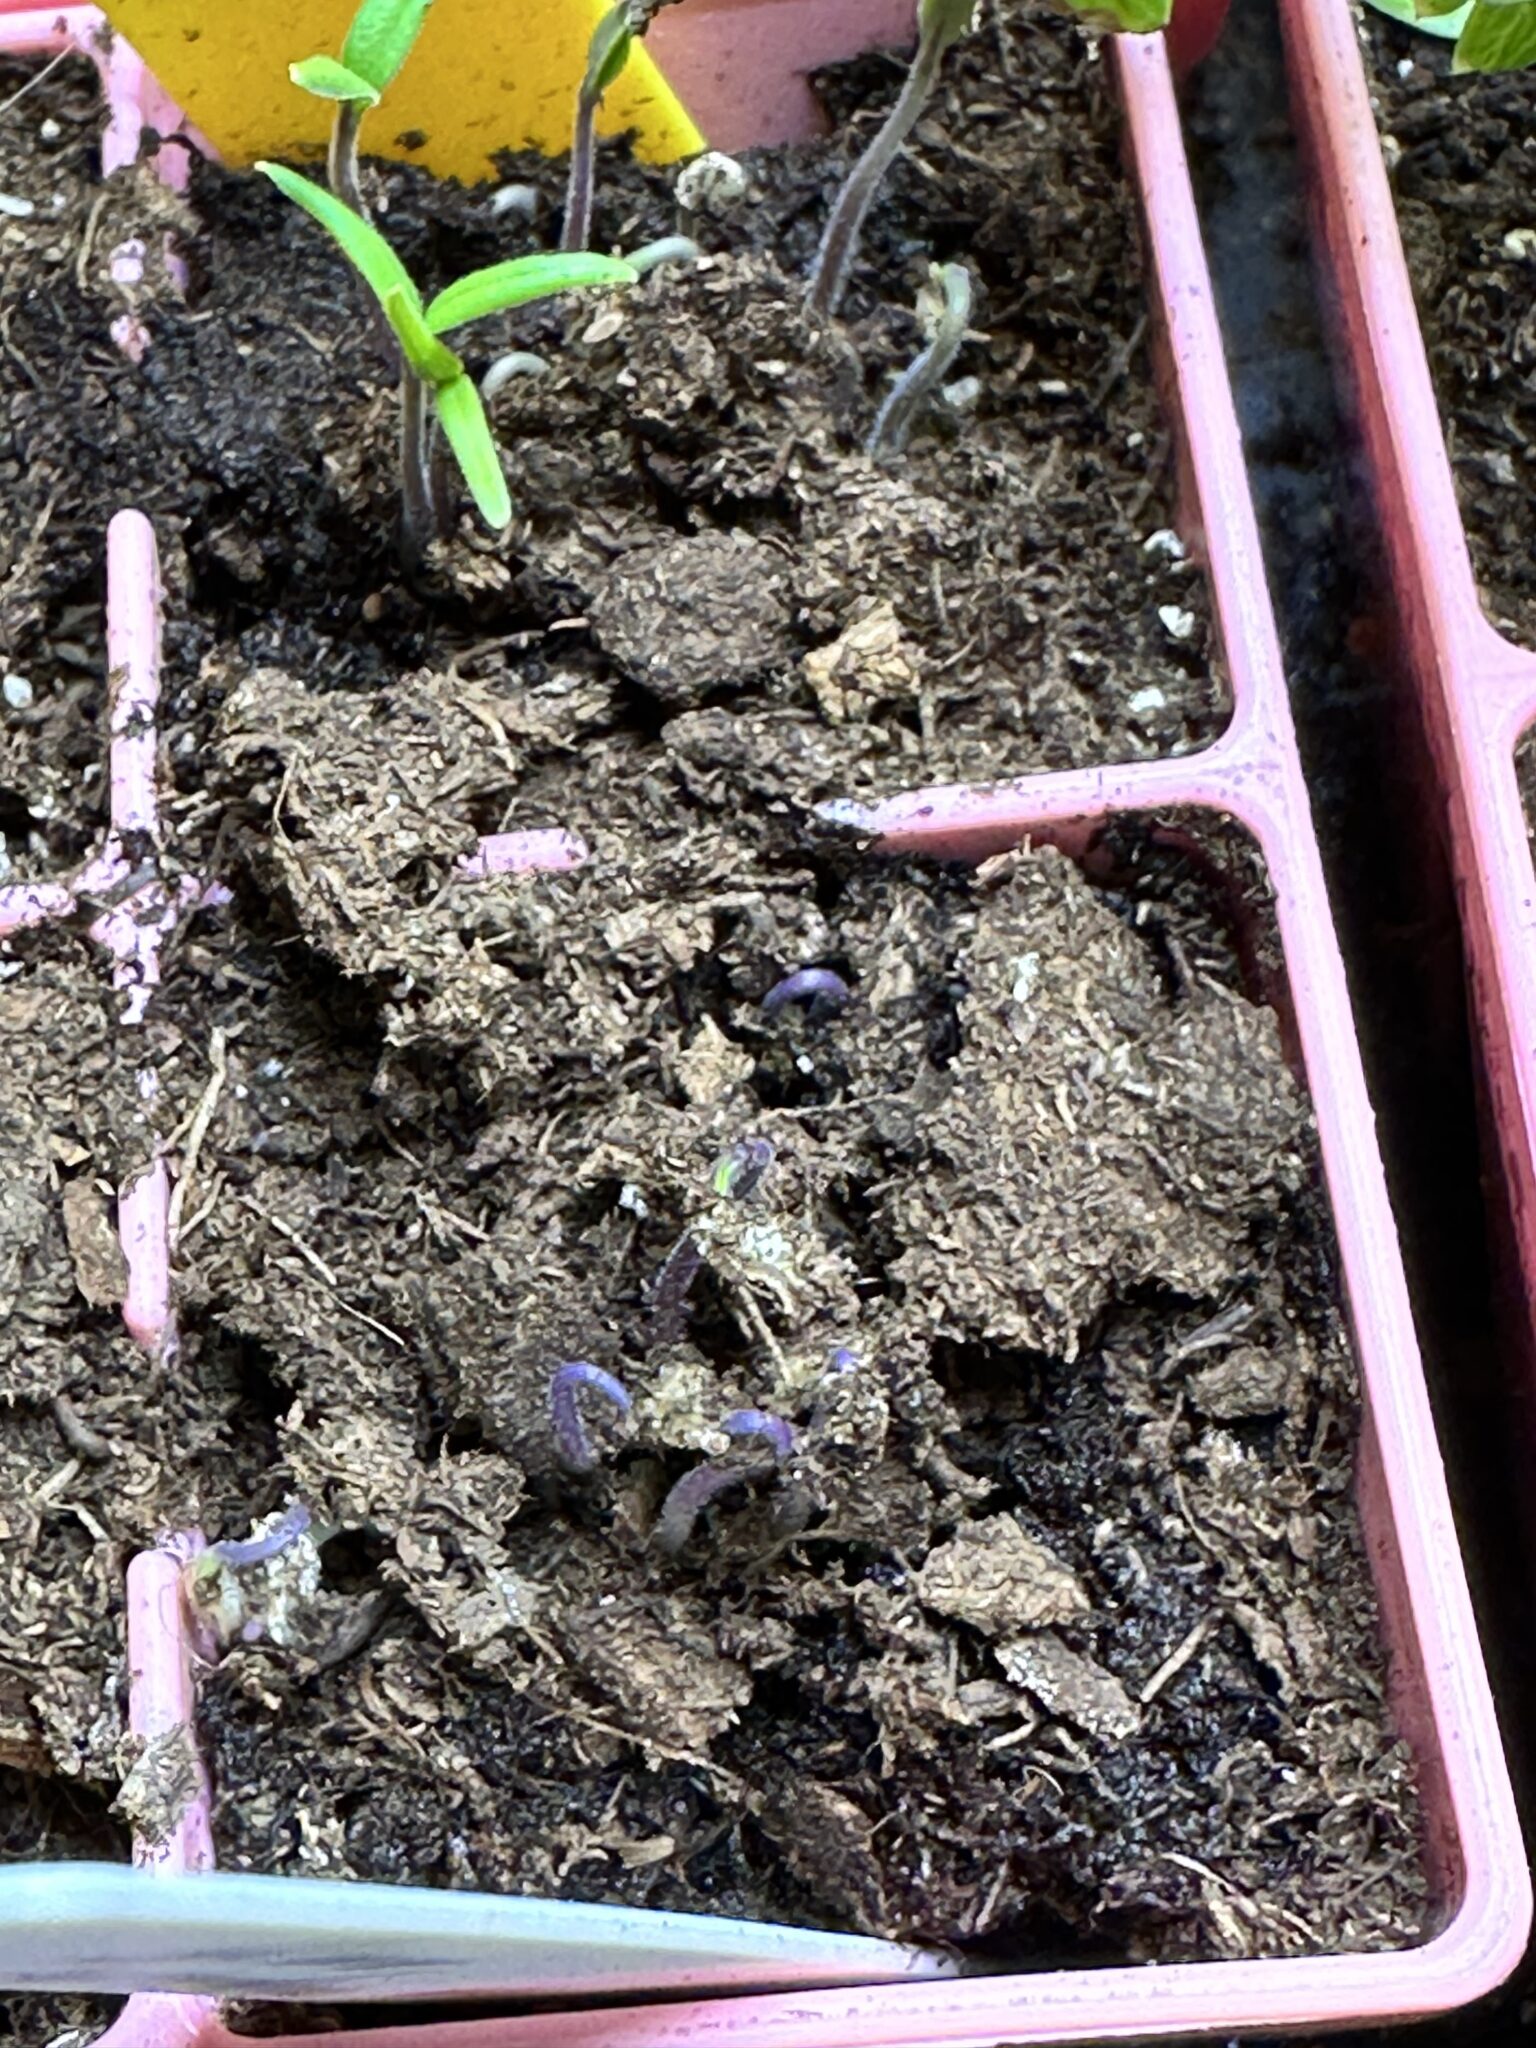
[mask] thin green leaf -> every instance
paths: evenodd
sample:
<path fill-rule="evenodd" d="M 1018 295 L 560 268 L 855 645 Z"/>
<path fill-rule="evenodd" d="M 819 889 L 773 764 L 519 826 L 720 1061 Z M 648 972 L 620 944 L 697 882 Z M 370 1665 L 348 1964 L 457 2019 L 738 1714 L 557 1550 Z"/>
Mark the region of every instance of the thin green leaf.
<path fill-rule="evenodd" d="M 1454 72 L 1494 72 L 1520 69 L 1536 60 L 1536 0 L 1477 0 L 1453 52 L 1452 68 Z"/>
<path fill-rule="evenodd" d="M 1421 11 L 1412 0 L 1366 0 L 1379 13 L 1434 36 L 1451 40 L 1458 36 L 1472 10 L 1473 0 L 1434 0 L 1433 12 L 1429 7 Z M 1442 11 L 1447 5 L 1455 11 L 1449 12 Z"/>
<path fill-rule="evenodd" d="M 431 0 L 361 0 L 343 47 L 342 60 L 347 67 L 364 78 L 381 94 L 401 69 L 415 43 Z"/>
<path fill-rule="evenodd" d="M 424 319 L 419 300 L 394 286 L 384 298 L 384 309 L 410 367 L 417 375 L 434 388 L 441 388 L 463 374 L 464 366 L 460 358 L 431 332 Z"/>
<path fill-rule="evenodd" d="M 466 374 L 434 390 L 434 399 L 442 428 L 480 514 L 488 526 L 499 532 L 511 520 L 511 503 L 495 443 L 479 393 L 472 379 Z"/>
<path fill-rule="evenodd" d="M 399 257 L 374 227 L 331 193 L 287 167 L 262 160 L 254 167 L 269 178 L 281 191 L 330 232 L 388 312 L 389 294 L 399 291 L 418 313 L 421 307 L 420 295 Z"/>
<path fill-rule="evenodd" d="M 440 292 L 425 307 L 426 324 L 435 333 L 442 333 L 465 322 L 568 290 L 634 284 L 639 275 L 627 262 L 583 251 L 539 253 L 514 259 L 472 272 Z"/>
<path fill-rule="evenodd" d="M 1088 26 L 1107 32 L 1152 33 L 1167 26 L 1172 12 L 1172 0 L 1065 0 L 1069 11 Z"/>
<path fill-rule="evenodd" d="M 370 106 L 378 104 L 379 94 L 367 80 L 333 58 L 319 55 L 289 65 L 290 80 L 302 89 L 321 99 L 346 102 L 362 102 Z"/>

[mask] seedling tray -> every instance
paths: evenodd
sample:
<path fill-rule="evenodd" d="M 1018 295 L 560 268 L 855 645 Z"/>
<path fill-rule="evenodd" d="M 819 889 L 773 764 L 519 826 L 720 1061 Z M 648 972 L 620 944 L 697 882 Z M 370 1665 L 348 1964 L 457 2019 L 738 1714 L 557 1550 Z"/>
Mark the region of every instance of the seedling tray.
<path fill-rule="evenodd" d="M 1159 1967 L 1053 1970 L 952 1981 L 819 1989 L 332 2034 L 339 2048 L 591 2048 L 682 2048 L 707 2030 L 766 2048 L 976 2048 L 997 2042 L 1090 2041 L 1398 2021 L 1460 2006 L 1495 1987 L 1521 1956 L 1532 1904 L 1511 1792 L 1465 1584 L 1294 733 L 1164 48 L 1146 39 L 1114 46 L 1132 165 L 1143 203 L 1164 393 L 1181 442 L 1181 526 L 1207 568 L 1231 686 L 1233 713 L 1225 733 L 1199 755 L 896 796 L 872 806 L 831 805 L 831 815 L 868 838 L 872 854 L 912 851 L 975 861 L 1033 837 L 1085 857 L 1117 817 L 1204 813 L 1244 826 L 1267 861 L 1287 987 L 1274 990 L 1315 1109 L 1364 1393 L 1357 1497 L 1391 1657 L 1393 1716 L 1417 1758 L 1438 1931 L 1412 1950 Z M 172 1548 L 140 1558 L 130 1572 L 131 1712 L 141 1734 L 186 1725 L 192 1692 Z M 170 1343 L 166 1169 L 156 1164 L 121 1208 L 131 1328 L 149 1346 Z M 234 2048 L 208 1997 L 137 1995 L 107 2037 L 115 2048 Z M 112 649 L 153 646 L 156 597 L 150 534 L 131 513 L 113 524 Z M 209 1867 L 206 1795 L 200 1792 L 140 1881 Z M 582 849 L 558 837 L 482 845 L 485 868 L 569 863 Z M 113 775 L 132 744 L 147 775 L 153 695 L 146 669 L 137 719 L 118 733 Z M 38 48 L 71 28 L 66 16 L 0 24 L 0 47 Z M 74 900 L 66 888 L 9 900 L 13 925 L 62 913 Z M 0 1924 L 0 1977 L 27 1973 L 28 1927 Z M 154 979 L 141 954 L 118 964 L 129 994 Z M 28 1899 L 55 1882 L 67 1898 L 69 1868 L 29 1873 Z M 171 1975 L 146 1943 L 144 1977 Z M 131 662 L 119 698 L 136 689 Z"/>
<path fill-rule="evenodd" d="M 1281 0 L 1297 116 L 1311 159 L 1322 252 L 1339 317 L 1339 334 L 1385 544 L 1392 599 L 1443 797 L 1470 973 L 1472 1013 L 1525 1298 L 1536 1315 L 1536 948 L 1532 941 L 1536 883 L 1515 767 L 1516 749 L 1536 716 L 1536 655 L 1503 637 L 1481 607 L 1349 0 Z"/>

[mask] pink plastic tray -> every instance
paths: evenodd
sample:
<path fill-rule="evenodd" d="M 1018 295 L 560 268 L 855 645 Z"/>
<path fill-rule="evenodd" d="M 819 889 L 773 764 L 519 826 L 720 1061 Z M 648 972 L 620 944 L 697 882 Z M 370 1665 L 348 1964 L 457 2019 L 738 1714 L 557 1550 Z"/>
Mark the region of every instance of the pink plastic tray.
<path fill-rule="evenodd" d="M 1516 743 L 1536 718 L 1536 656 L 1505 639 L 1483 616 L 1348 0 L 1281 0 L 1297 116 L 1311 155 L 1325 250 L 1387 548 L 1394 600 L 1449 815 L 1450 840 L 1472 983 L 1472 1001 L 1527 1302 L 1536 1317 L 1536 883 L 1514 765 Z"/>
<path fill-rule="evenodd" d="M 1240 819 L 1269 862 L 1288 979 L 1293 1038 L 1315 1105 L 1366 1399 L 1357 1491 L 1392 1656 L 1394 1714 L 1418 1758 L 1440 1930 L 1419 1948 L 1395 1953 L 995 1976 L 955 1983 L 793 1993 L 328 2035 L 337 2048 L 679 2048 L 729 2034 L 740 2048 L 990 2048 L 1002 2042 L 1084 2042 L 1405 2019 L 1465 2004 L 1498 1985 L 1523 1953 L 1532 1908 L 1524 1854 L 1462 1570 L 1303 780 L 1164 49 L 1157 39 L 1116 45 L 1131 157 L 1144 205 L 1167 405 L 1182 434 L 1183 530 L 1208 563 L 1234 701 L 1230 727 L 1213 746 L 1182 759 L 907 794 L 872 808 L 838 807 L 882 848 L 978 858 L 1033 834 L 1080 852 L 1111 815 L 1198 807 Z M 134 1565 L 133 1712 L 180 1718 L 190 1697 L 187 1650 L 165 1556 Z M 163 1163 L 154 1200 L 123 1216 L 140 1340 L 163 1343 L 170 1333 Z M 109 2035 L 112 2048 L 234 2048 L 206 2000 L 136 1997 Z M 114 525 L 112 600 L 117 644 L 155 645 L 153 553 L 142 521 L 125 514 Z M 570 861 L 582 850 L 566 843 L 483 847 L 488 869 Z M 205 1807 L 193 1809 L 180 1853 L 200 1867 L 206 1854 Z M 33 14 L 24 33 L 63 33 Z"/>

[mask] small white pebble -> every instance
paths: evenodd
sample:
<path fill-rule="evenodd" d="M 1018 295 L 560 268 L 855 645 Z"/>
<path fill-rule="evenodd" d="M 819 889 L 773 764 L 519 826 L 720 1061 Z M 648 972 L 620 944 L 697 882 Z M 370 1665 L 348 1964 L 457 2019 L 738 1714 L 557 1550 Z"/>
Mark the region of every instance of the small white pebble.
<path fill-rule="evenodd" d="M 538 212 L 541 202 L 541 196 L 537 188 L 528 184 L 510 184 L 497 189 L 490 197 L 490 210 L 493 216 L 499 218 L 512 213 L 531 223 Z"/>
<path fill-rule="evenodd" d="M 31 217 L 35 211 L 34 203 L 30 200 L 16 195 L 0 192 L 0 213 L 12 218 L 23 219 Z"/>
<path fill-rule="evenodd" d="M 61 125 L 58 121 L 51 117 L 45 117 L 39 128 L 39 136 L 42 141 L 49 143 L 59 140 L 63 132 Z"/>
<path fill-rule="evenodd" d="M 1166 697 L 1160 689 L 1154 686 L 1148 686 L 1138 691 L 1128 700 L 1127 709 L 1133 715 L 1141 715 L 1162 710 L 1166 707 Z"/>
<path fill-rule="evenodd" d="M 249 1090 L 245 1084 L 241 1083 L 236 1083 L 234 1090 L 234 1094 L 237 1099 L 244 1100 L 248 1098 Z"/>
<path fill-rule="evenodd" d="M 942 387 L 941 396 L 952 411 L 961 412 L 972 410 L 978 402 L 982 392 L 982 382 L 978 376 L 966 376 Z"/>
<path fill-rule="evenodd" d="M 1184 561 L 1188 552 L 1178 533 L 1169 527 L 1152 532 L 1143 543 L 1144 552 L 1162 555 L 1176 561 Z"/>
<path fill-rule="evenodd" d="M 274 1078 L 280 1076 L 284 1071 L 284 1065 L 282 1061 L 274 1056 L 262 1061 L 257 1070 L 258 1074 L 265 1078 Z"/>
<path fill-rule="evenodd" d="M 1173 639 L 1186 640 L 1193 635 L 1197 622 L 1194 612 L 1173 605 L 1158 607 L 1158 616 L 1165 629 Z"/>
<path fill-rule="evenodd" d="M 1503 237 L 1501 245 L 1504 254 L 1517 260 L 1527 258 L 1536 252 L 1536 229 L 1522 227 L 1509 230 Z"/>
<path fill-rule="evenodd" d="M 1406 79 L 1411 76 L 1415 68 L 1414 60 L 1409 57 L 1399 59 L 1396 68 L 1399 79 Z"/>
<path fill-rule="evenodd" d="M 1040 956 L 1038 952 L 1031 952 L 1014 959 L 1012 963 L 1013 981 L 1011 989 L 1011 999 L 1018 1003 L 1028 1002 L 1037 983 L 1040 969 Z"/>
<path fill-rule="evenodd" d="M 33 705 L 35 692 L 30 681 L 20 674 L 6 673 L 0 683 L 0 693 L 9 707 L 18 710 L 27 709 Z"/>
<path fill-rule="evenodd" d="M 1127 436 L 1126 447 L 1132 450 L 1140 448 L 1144 442 L 1145 436 L 1140 430 L 1136 430 Z"/>
<path fill-rule="evenodd" d="M 1071 387 L 1065 381 L 1057 379 L 1047 379 L 1040 382 L 1036 387 L 1039 394 L 1043 396 L 1058 397 L 1069 395 Z"/>
<path fill-rule="evenodd" d="M 802 1052 L 796 1055 L 795 1062 L 798 1071 L 803 1075 L 809 1076 L 815 1073 L 814 1062 L 806 1053 Z"/>
<path fill-rule="evenodd" d="M 633 1214 L 643 1221 L 649 1214 L 648 1206 L 638 1187 L 632 1183 L 623 1183 L 617 1198 L 619 1207 Z"/>

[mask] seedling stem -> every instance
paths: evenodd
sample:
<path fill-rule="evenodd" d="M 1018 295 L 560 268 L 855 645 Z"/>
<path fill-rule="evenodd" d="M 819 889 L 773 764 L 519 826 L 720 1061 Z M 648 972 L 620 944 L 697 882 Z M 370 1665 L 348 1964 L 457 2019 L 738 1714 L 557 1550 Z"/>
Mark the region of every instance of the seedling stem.
<path fill-rule="evenodd" d="M 588 52 L 588 62 L 576 98 L 561 248 L 568 252 L 587 249 L 590 240 L 594 177 L 596 115 L 606 90 L 619 77 L 629 56 L 635 33 L 629 0 L 617 0 L 594 28 Z"/>
<path fill-rule="evenodd" d="M 930 278 L 937 292 L 925 295 L 929 302 L 925 317 L 929 343 L 896 382 L 880 408 L 867 441 L 867 452 L 872 456 L 903 451 L 918 417 L 937 391 L 965 339 L 970 319 L 973 292 L 970 274 L 962 264 L 931 265 Z M 920 301 L 920 316 L 926 312 Z"/>
<path fill-rule="evenodd" d="M 974 0 L 918 0 L 918 44 L 896 104 L 844 184 L 827 225 L 811 277 L 807 297 L 808 310 L 818 318 L 831 318 L 840 304 L 858 247 L 864 220 L 890 168 L 916 122 L 936 82 L 945 51 L 970 27 Z"/>

